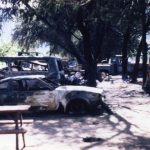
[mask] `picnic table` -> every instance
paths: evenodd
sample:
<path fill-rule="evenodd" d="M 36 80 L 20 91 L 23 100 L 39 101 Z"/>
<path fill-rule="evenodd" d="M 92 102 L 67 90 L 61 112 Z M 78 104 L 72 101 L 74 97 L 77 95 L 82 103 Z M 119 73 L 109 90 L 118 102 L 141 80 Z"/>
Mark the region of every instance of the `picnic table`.
<path fill-rule="evenodd" d="M 19 134 L 22 134 L 24 147 L 25 147 L 25 140 L 24 135 L 26 132 L 26 131 L 23 127 L 22 129 L 23 122 L 22 113 L 28 111 L 28 110 L 30 107 L 30 105 L 14 105 L 10 106 L 0 106 L 0 114 L 7 114 L 5 115 L 12 114 L 10 115 L 14 117 L 12 118 L 14 121 L 15 126 L 14 129 L 2 130 L 0 130 L 0 134 L 16 134 L 16 150 L 19 150 Z"/>

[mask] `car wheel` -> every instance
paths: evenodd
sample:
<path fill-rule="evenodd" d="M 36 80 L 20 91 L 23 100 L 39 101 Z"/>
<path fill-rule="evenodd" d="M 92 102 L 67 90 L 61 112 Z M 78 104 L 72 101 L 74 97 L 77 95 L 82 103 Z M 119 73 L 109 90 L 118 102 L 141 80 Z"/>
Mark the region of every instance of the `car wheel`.
<path fill-rule="evenodd" d="M 77 100 L 74 100 L 70 102 L 69 103 L 67 106 L 67 113 L 70 114 L 86 114 L 88 111 L 88 107 L 87 102 L 84 102 L 86 101 L 75 99 Z"/>

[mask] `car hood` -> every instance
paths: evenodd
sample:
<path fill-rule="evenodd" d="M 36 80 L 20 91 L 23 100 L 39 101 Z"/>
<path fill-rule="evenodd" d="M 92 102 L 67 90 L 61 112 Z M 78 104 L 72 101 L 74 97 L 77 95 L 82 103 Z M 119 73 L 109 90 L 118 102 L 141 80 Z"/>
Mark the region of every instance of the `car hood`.
<path fill-rule="evenodd" d="M 89 92 L 101 94 L 103 93 L 103 90 L 99 88 L 84 86 L 72 86 L 69 85 L 65 86 L 60 86 L 54 90 L 61 91 L 69 91 L 67 92 L 72 91 L 80 91 Z"/>

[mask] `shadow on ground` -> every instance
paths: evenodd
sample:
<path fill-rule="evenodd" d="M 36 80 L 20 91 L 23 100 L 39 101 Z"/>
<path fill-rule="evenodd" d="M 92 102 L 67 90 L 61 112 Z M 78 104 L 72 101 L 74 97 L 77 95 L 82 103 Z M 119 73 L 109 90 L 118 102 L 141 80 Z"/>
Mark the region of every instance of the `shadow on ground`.
<path fill-rule="evenodd" d="M 119 122 L 114 122 L 110 120 L 111 116 L 108 116 L 104 118 L 106 118 L 109 125 L 111 125 L 112 129 L 114 129 L 115 130 L 120 123 L 125 125 L 121 128 L 123 129 L 118 130 L 118 132 L 112 136 L 111 136 L 108 138 L 99 142 L 92 143 L 89 145 L 81 149 L 83 150 L 87 150 L 92 148 L 95 147 L 103 145 L 107 145 L 109 147 L 118 147 L 118 149 L 133 150 L 149 150 L 150 148 L 150 138 L 148 138 L 141 136 L 134 135 L 134 134 L 131 130 L 132 126 L 134 126 L 138 128 L 137 126 L 129 122 L 121 116 L 116 113 L 115 112 L 112 116 L 114 116 L 118 121 Z M 125 135 L 124 139 L 120 139 L 120 142 L 114 143 L 116 142 L 111 142 L 112 140 L 113 139 L 120 136 L 121 134 L 125 134 L 126 136 Z"/>
<path fill-rule="evenodd" d="M 67 115 L 57 112 L 52 113 L 46 112 L 41 112 L 39 113 L 32 113 L 24 114 L 24 118 L 30 119 L 34 119 L 34 124 L 29 129 L 28 133 L 31 137 L 37 139 L 29 147 L 36 147 L 41 145 L 45 142 L 50 144 L 57 143 L 64 143 L 79 150 L 89 150 L 95 148 L 107 147 L 109 149 L 116 147 L 116 149 L 129 150 L 150 150 L 150 138 L 142 136 L 136 135 L 132 129 L 133 127 L 138 128 L 136 125 L 130 122 L 123 117 L 116 113 L 110 114 L 102 113 L 96 113 L 91 115 L 85 114 L 87 115 Z"/>
<path fill-rule="evenodd" d="M 137 126 L 129 122 L 124 118 L 118 114 L 114 113 L 111 115 L 104 113 L 105 114 L 86 115 L 82 116 L 78 115 L 71 116 L 59 113 L 38 113 L 29 115 L 25 115 L 25 117 L 30 118 L 34 118 L 34 126 L 32 131 L 32 135 L 36 137 L 39 133 L 44 135 L 45 139 L 49 140 L 52 144 L 56 142 L 65 143 L 71 146 L 77 145 L 75 146 L 79 147 L 77 149 L 85 150 L 89 150 L 93 148 L 98 147 L 100 148 L 101 146 L 110 147 L 116 147 L 119 149 L 132 150 L 136 150 L 140 149 L 145 150 L 149 150 L 150 148 L 150 139 L 143 136 L 139 136 L 134 134 L 135 133 L 131 130 L 133 126 L 134 127 L 138 128 Z M 84 141 L 85 137 L 86 138 L 90 141 Z M 88 139 L 92 139 L 91 141 Z"/>

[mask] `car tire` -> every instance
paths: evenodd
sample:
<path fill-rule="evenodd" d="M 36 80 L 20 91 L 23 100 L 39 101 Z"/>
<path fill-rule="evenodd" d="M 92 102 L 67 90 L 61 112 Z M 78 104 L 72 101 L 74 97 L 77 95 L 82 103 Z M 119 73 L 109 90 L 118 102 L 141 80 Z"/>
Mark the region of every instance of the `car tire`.
<path fill-rule="evenodd" d="M 67 106 L 66 112 L 68 113 L 66 114 L 73 115 L 82 114 L 86 114 L 88 111 L 88 106 L 87 102 L 83 100 L 76 99 L 71 101 L 70 101 Z"/>

